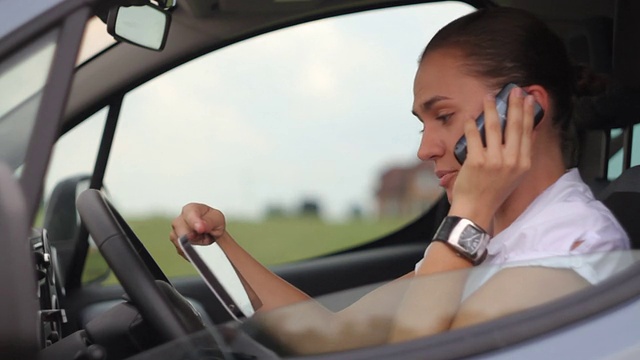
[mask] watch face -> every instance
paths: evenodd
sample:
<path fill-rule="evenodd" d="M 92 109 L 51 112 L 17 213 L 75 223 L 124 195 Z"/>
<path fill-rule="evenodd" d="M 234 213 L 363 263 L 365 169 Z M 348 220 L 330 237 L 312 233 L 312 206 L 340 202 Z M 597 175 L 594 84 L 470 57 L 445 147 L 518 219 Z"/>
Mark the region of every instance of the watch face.
<path fill-rule="evenodd" d="M 476 254 L 480 246 L 483 237 L 483 233 L 471 226 L 469 224 L 463 231 L 458 242 L 459 246 L 463 248 L 470 254 Z"/>

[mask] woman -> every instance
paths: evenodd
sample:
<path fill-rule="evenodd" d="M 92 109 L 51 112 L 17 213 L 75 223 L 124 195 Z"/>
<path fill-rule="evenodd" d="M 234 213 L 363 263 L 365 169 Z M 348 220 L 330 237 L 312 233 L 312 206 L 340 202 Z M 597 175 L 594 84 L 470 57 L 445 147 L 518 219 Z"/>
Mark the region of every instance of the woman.
<path fill-rule="evenodd" d="M 576 82 L 573 69 L 562 42 L 544 23 L 524 11 L 506 8 L 480 10 L 456 20 L 439 31 L 424 50 L 415 79 L 413 112 L 424 125 L 418 155 L 421 160 L 434 162 L 436 173 L 451 205 L 449 213 L 415 270 L 402 278 L 470 268 L 482 262 L 496 264 L 550 257 L 629 248 L 628 238 L 611 213 L 596 200 L 575 169 L 567 170 L 565 159 L 570 152 L 569 125 Z M 223 213 L 202 204 L 187 204 L 172 224 L 171 241 L 177 246 L 178 235 L 187 235 L 193 243 L 209 243 L 215 239 L 261 300 L 263 311 L 310 299 L 307 295 L 284 281 L 256 261 L 237 244 L 226 230 Z M 415 317 L 419 331 L 398 329 L 391 333 L 392 340 L 401 340 L 475 323 L 484 319 L 463 316 L 466 303 L 460 304 L 464 281 L 462 277 L 458 285 L 447 284 L 446 291 L 438 291 L 439 297 L 432 296 L 433 292 L 412 285 L 406 292 L 398 316 L 420 313 L 420 306 L 441 309 L 439 315 Z M 565 293 L 587 285 L 573 272 L 511 272 L 514 276 L 535 278 L 532 283 L 553 279 Z M 519 85 L 509 94 L 506 127 L 503 134 L 496 109 L 495 95 L 507 82 Z M 513 282 L 506 275 L 485 283 L 467 303 L 483 304 L 483 288 L 494 294 Z M 342 312 L 346 313 L 373 306 L 384 297 L 386 285 L 371 293 Z M 454 156 L 454 147 L 463 134 L 467 138 L 468 154 L 462 166 Z M 492 317 L 523 308 L 514 297 L 512 303 L 492 312 Z M 474 120 L 484 111 L 486 139 L 482 139 Z M 541 121 L 534 127 L 534 108 L 537 103 L 545 111 Z M 521 291 L 528 301 L 536 297 L 535 285 Z"/>

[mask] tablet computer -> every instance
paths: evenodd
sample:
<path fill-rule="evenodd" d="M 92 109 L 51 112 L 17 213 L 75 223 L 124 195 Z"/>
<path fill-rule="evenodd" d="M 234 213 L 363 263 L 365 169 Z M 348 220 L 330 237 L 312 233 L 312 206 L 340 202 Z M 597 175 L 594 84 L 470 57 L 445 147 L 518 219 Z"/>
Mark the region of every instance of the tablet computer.
<path fill-rule="evenodd" d="M 210 245 L 194 245 L 190 243 L 186 236 L 179 237 L 179 244 L 187 258 L 196 269 L 201 277 L 233 319 L 240 321 L 247 317 L 250 317 L 260 305 L 259 300 L 248 284 L 226 256 L 220 247 L 214 243 Z"/>

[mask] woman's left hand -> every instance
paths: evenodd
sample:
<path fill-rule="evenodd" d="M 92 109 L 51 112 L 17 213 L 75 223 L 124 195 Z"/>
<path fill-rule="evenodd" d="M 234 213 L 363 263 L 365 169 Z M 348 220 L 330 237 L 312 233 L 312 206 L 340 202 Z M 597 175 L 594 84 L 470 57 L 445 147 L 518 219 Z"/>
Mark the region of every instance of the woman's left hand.
<path fill-rule="evenodd" d="M 455 215 L 469 219 L 485 229 L 489 229 L 493 218 L 498 209 L 518 185 L 531 166 L 534 107 L 534 100 L 532 95 L 525 96 L 521 88 L 515 88 L 510 92 L 506 125 L 503 144 L 502 137 L 502 132 L 496 108 L 495 98 L 490 96 L 485 97 L 484 104 L 486 147 L 484 147 L 474 119 L 469 119 L 465 124 L 464 130 L 467 141 L 468 156 L 457 175 L 452 194 L 452 202 L 449 215 Z"/>

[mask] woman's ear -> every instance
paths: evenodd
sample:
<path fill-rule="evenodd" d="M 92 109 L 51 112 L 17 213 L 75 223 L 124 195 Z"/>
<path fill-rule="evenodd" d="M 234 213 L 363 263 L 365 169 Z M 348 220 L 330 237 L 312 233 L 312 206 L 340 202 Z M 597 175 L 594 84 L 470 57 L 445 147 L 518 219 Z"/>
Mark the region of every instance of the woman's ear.
<path fill-rule="evenodd" d="M 536 102 L 541 106 L 544 111 L 544 116 L 541 121 L 550 116 L 549 108 L 550 104 L 550 99 L 548 91 L 540 85 L 531 85 L 523 88 L 526 92 L 533 96 Z"/>

